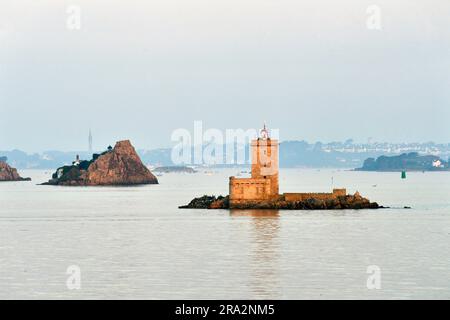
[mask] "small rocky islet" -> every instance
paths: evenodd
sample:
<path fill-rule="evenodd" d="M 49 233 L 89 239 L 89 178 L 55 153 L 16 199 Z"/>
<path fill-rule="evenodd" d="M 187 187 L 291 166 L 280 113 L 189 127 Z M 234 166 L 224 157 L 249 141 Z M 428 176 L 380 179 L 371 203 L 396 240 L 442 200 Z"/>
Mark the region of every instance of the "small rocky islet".
<path fill-rule="evenodd" d="M 16 169 L 8 165 L 6 161 L 7 161 L 7 157 L 0 157 L 0 182 L 13 181 L 31 181 L 31 178 L 25 178 L 21 177 Z"/>
<path fill-rule="evenodd" d="M 129 140 L 125 140 L 117 142 L 114 148 L 110 147 L 101 154 L 94 154 L 92 160 L 80 160 L 77 158 L 72 165 L 58 168 L 50 180 L 42 185 L 75 186 L 121 186 L 151 184 L 158 184 L 158 180 L 143 163 Z"/>

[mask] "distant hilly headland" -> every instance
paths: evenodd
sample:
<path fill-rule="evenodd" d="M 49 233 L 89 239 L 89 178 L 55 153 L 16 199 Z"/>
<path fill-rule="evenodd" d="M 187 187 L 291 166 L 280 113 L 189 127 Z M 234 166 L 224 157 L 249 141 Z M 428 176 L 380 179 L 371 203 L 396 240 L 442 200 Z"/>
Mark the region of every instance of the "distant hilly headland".
<path fill-rule="evenodd" d="M 78 155 L 71 165 L 58 168 L 49 181 L 42 185 L 79 186 L 92 186 L 125 185 L 158 184 L 158 180 L 143 163 L 129 140 L 125 140 L 117 142 L 114 148 L 110 147 L 105 151 L 100 154 L 94 154 L 92 160 L 80 160 Z"/>
<path fill-rule="evenodd" d="M 416 151 L 411 153 L 406 153 L 396 156 L 381 156 L 376 159 L 370 158 L 366 159 L 362 167 L 355 170 L 358 171 L 401 171 L 405 170 L 412 171 L 450 171 L 450 167 L 449 162 L 442 159 L 437 156 L 429 155 L 419 155 Z"/>

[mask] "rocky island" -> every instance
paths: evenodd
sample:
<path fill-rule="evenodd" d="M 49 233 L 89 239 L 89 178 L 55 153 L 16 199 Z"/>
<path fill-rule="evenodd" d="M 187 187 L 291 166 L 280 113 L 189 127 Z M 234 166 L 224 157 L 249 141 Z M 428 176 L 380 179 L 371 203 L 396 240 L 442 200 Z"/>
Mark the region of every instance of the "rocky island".
<path fill-rule="evenodd" d="M 18 174 L 17 169 L 11 167 L 6 163 L 7 159 L 6 157 L 0 157 L 0 182 L 11 181 L 31 181 L 31 178 L 23 178 Z"/>
<path fill-rule="evenodd" d="M 206 195 L 202 197 L 193 199 L 188 205 L 180 206 L 181 209 L 268 209 L 291 210 L 327 210 L 350 209 L 373 209 L 384 208 L 375 202 L 371 202 L 357 192 L 353 195 L 345 195 L 333 197 L 322 198 L 312 195 L 303 199 L 294 200 L 281 194 L 278 199 L 249 203 L 249 202 L 234 204 L 230 205 L 230 200 L 229 196 L 224 197 L 222 196 L 215 197 Z"/>
<path fill-rule="evenodd" d="M 158 184 L 158 180 L 142 162 L 129 140 L 125 140 L 117 142 L 114 148 L 110 147 L 101 154 L 94 154 L 92 160 L 80 160 L 78 156 L 76 160 L 69 166 L 65 166 L 58 168 L 49 181 L 42 185 L 79 186 L 104 186 L 127 185 Z"/>
<path fill-rule="evenodd" d="M 355 169 L 357 171 L 371 171 L 390 172 L 394 172 L 406 170 L 411 171 L 450 171 L 450 166 L 449 162 L 439 158 L 438 156 L 430 155 L 420 155 L 416 152 L 409 153 L 405 153 L 397 156 L 381 156 L 376 159 L 372 158 L 366 159 L 363 164 L 363 167 Z"/>

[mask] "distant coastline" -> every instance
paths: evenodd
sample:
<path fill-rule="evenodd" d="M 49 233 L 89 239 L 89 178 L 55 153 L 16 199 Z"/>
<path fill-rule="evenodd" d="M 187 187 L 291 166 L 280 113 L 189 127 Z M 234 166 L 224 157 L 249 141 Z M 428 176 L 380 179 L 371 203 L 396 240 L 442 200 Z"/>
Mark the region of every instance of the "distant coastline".
<path fill-rule="evenodd" d="M 449 162 L 444 160 L 437 156 L 431 155 L 420 155 L 416 152 L 409 153 L 405 153 L 397 156 L 381 156 L 377 158 L 369 158 L 365 160 L 363 166 L 360 168 L 355 169 L 355 171 L 367 171 L 388 172 L 411 171 L 450 171 L 450 167 Z"/>
<path fill-rule="evenodd" d="M 160 167 L 156 167 L 155 169 L 151 170 L 156 173 L 194 173 L 198 172 L 194 169 L 190 167 L 186 166 L 164 166 Z"/>
<path fill-rule="evenodd" d="M 359 144 L 349 140 L 344 142 L 318 143 L 309 143 L 305 141 L 285 141 L 280 143 L 280 167 L 285 168 L 332 168 L 351 169 L 363 167 L 364 161 L 369 158 L 376 158 L 382 156 L 397 156 L 403 153 L 416 152 L 420 154 L 432 154 L 447 160 L 450 156 L 450 144 L 422 143 L 375 143 Z M 45 151 L 41 153 L 28 153 L 18 150 L 0 151 L 0 155 L 7 156 L 11 165 L 19 169 L 54 169 L 66 165 L 70 165 L 77 154 L 84 159 L 90 159 L 93 152 L 85 151 Z M 145 150 L 141 149 L 136 151 L 145 165 L 156 167 L 167 167 L 180 165 L 173 163 L 171 158 L 172 148 L 161 148 L 159 149 Z M 235 164 L 231 165 L 215 165 L 223 168 L 239 166 Z M 245 160 L 248 166 L 250 162 L 250 156 L 247 151 Z M 224 151 L 224 157 L 228 156 Z"/>

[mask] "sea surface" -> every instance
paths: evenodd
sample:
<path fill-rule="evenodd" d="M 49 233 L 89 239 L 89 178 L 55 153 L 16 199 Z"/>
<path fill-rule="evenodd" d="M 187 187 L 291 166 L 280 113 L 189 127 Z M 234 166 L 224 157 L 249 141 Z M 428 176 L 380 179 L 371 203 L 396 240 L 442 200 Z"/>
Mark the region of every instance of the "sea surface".
<path fill-rule="evenodd" d="M 227 169 L 193 174 L 172 173 L 159 177 L 160 184 L 135 187 L 61 187 L 36 185 L 50 178 L 52 171 L 22 170 L 22 176 L 32 176 L 33 182 L 0 182 L 0 299 L 9 299 L 307 299 L 450 299 L 450 172 L 410 172 L 403 181 L 398 173 L 355 172 L 343 170 L 285 169 L 280 172 L 280 192 L 329 192 L 332 187 L 346 187 L 351 194 L 357 191 L 371 200 L 392 208 L 375 210 L 311 211 L 235 211 L 181 210 L 176 207 L 187 203 L 194 197 L 206 194 L 227 194 L 228 176 L 237 174 L 240 170 Z M 75 289 L 67 283 L 74 266 L 79 271 L 80 289 Z"/>

